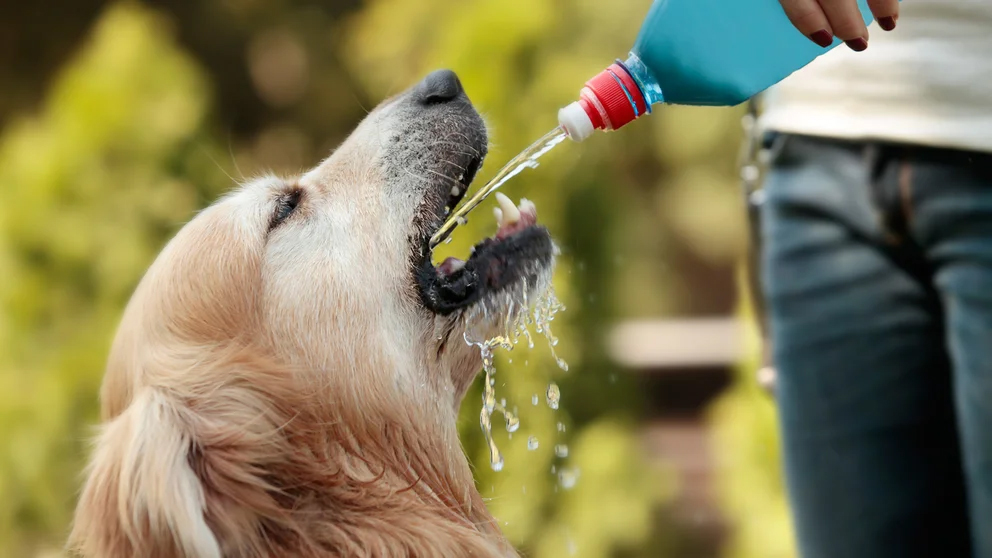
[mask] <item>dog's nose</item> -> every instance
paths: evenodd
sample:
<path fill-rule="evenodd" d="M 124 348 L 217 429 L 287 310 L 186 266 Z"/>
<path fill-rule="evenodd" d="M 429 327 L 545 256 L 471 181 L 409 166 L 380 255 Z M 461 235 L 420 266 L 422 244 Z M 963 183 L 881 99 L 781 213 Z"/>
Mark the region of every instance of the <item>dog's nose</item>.
<path fill-rule="evenodd" d="M 452 70 L 446 69 L 441 69 L 433 72 L 427 75 L 415 88 L 414 95 L 419 102 L 426 105 L 446 102 L 454 99 L 463 94 L 462 86 L 456 74 Z"/>

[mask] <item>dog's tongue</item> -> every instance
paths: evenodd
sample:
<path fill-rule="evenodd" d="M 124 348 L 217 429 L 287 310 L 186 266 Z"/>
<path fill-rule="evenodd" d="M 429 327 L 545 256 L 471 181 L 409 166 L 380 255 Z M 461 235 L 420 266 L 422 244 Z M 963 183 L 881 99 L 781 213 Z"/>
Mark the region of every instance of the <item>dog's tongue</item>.
<path fill-rule="evenodd" d="M 530 201 L 522 198 L 518 207 L 508 197 L 497 191 L 496 198 L 499 205 L 494 211 L 498 226 L 495 238 L 500 240 L 537 223 L 537 215 L 536 206 Z"/>
<path fill-rule="evenodd" d="M 464 267 L 466 262 L 457 258 L 451 257 L 447 257 L 437 268 L 439 272 L 444 275 L 450 275 Z"/>

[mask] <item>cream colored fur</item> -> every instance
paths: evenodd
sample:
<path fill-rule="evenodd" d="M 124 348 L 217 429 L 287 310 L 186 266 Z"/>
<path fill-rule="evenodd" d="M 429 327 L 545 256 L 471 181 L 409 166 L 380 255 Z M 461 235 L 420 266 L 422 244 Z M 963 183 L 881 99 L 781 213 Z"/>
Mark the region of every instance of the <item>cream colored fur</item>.
<path fill-rule="evenodd" d="M 103 423 L 78 505 L 69 546 L 81 555 L 94 558 L 413 556 L 514 556 L 478 494 L 455 428 L 458 405 L 481 364 L 476 351 L 462 343 L 459 323 L 427 312 L 419 302 L 410 274 L 412 224 L 426 187 L 425 177 L 417 172 L 416 146 L 395 155 L 388 140 L 407 117 L 393 102 L 375 111 L 329 159 L 301 177 L 286 180 L 270 177 L 251 182 L 204 210 L 179 232 L 148 271 L 127 308 L 112 349 L 101 394 Z M 303 192 L 299 208 L 287 222 L 267 232 L 277 197 L 293 187 Z M 400 176 L 383 171 L 398 164 L 412 170 Z"/>

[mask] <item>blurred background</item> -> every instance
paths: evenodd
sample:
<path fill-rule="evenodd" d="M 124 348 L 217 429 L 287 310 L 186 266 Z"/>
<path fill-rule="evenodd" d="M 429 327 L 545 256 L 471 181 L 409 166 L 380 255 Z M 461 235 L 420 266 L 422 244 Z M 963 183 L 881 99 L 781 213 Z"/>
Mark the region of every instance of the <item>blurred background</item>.
<path fill-rule="evenodd" d="M 265 171 L 296 173 L 323 159 L 379 101 L 439 67 L 453 68 L 490 126 L 493 145 L 477 187 L 507 160 L 555 125 L 557 108 L 575 99 L 584 81 L 628 51 L 651 0 L 326 0 L 242 0 L 118 2 L 34 0 L 0 6 L 0 557 L 60 556 L 98 408 L 97 393 L 111 336 L 132 290 L 163 244 L 192 214 L 243 179 Z M 558 352 L 571 366 L 560 371 L 544 342 L 498 355 L 496 395 L 518 409 L 523 423 L 517 434 L 495 433 L 507 465 L 493 473 L 478 427 L 479 392 L 467 397 L 460 427 L 481 491 L 509 537 L 526 556 L 783 558 L 794 555 L 779 465 L 773 403 L 753 381 L 759 348 L 740 280 L 747 233 L 736 168 L 742 109 L 664 108 L 614 134 L 600 134 L 581 144 L 566 142 L 503 188 L 511 198 L 529 197 L 563 250 L 554 281 L 567 310 L 554 321 Z M 459 254 L 496 226 L 484 207 L 442 252 Z M 553 412 L 542 400 L 549 380 L 561 385 L 561 408 Z M 540 447 L 528 451 L 527 437 L 536 436 Z M 567 457 L 556 456 L 554 445 L 568 446 Z"/>

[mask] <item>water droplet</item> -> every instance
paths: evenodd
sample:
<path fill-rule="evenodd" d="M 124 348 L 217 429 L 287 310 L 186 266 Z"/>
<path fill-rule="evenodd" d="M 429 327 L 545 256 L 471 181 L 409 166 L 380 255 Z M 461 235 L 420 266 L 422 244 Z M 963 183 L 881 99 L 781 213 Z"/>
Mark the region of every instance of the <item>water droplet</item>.
<path fill-rule="evenodd" d="M 519 429 L 520 421 L 518 417 L 507 411 L 505 416 L 506 420 L 506 430 L 511 433 L 515 432 Z"/>
<path fill-rule="evenodd" d="M 491 461 L 491 466 L 492 470 L 496 472 L 500 472 L 503 468 L 504 464 L 504 460 L 502 455 L 498 453 L 496 461 Z"/>
<path fill-rule="evenodd" d="M 577 469 L 562 468 L 558 474 L 559 483 L 563 489 L 568 490 L 574 488 L 578 479 L 579 473 Z"/>
<path fill-rule="evenodd" d="M 556 383 L 552 382 L 548 386 L 546 396 L 546 400 L 547 404 L 551 409 L 556 410 L 559 408 L 560 398 L 560 392 L 559 388 Z"/>
<path fill-rule="evenodd" d="M 537 394 L 533 394 L 532 397 L 531 402 L 532 400 L 532 405 L 536 406 L 539 402 L 539 397 Z"/>
<path fill-rule="evenodd" d="M 557 428 L 558 432 L 563 433 L 566 431 L 566 427 L 565 426 L 562 422 L 558 422 L 557 424 Z"/>
<path fill-rule="evenodd" d="M 562 458 L 567 457 L 569 453 L 569 449 L 567 445 L 563 444 L 559 444 L 554 447 L 554 452 L 557 457 Z"/>
<path fill-rule="evenodd" d="M 539 448 L 539 443 L 538 439 L 534 436 L 530 436 L 527 441 L 527 446 L 528 450 L 533 451 Z"/>

